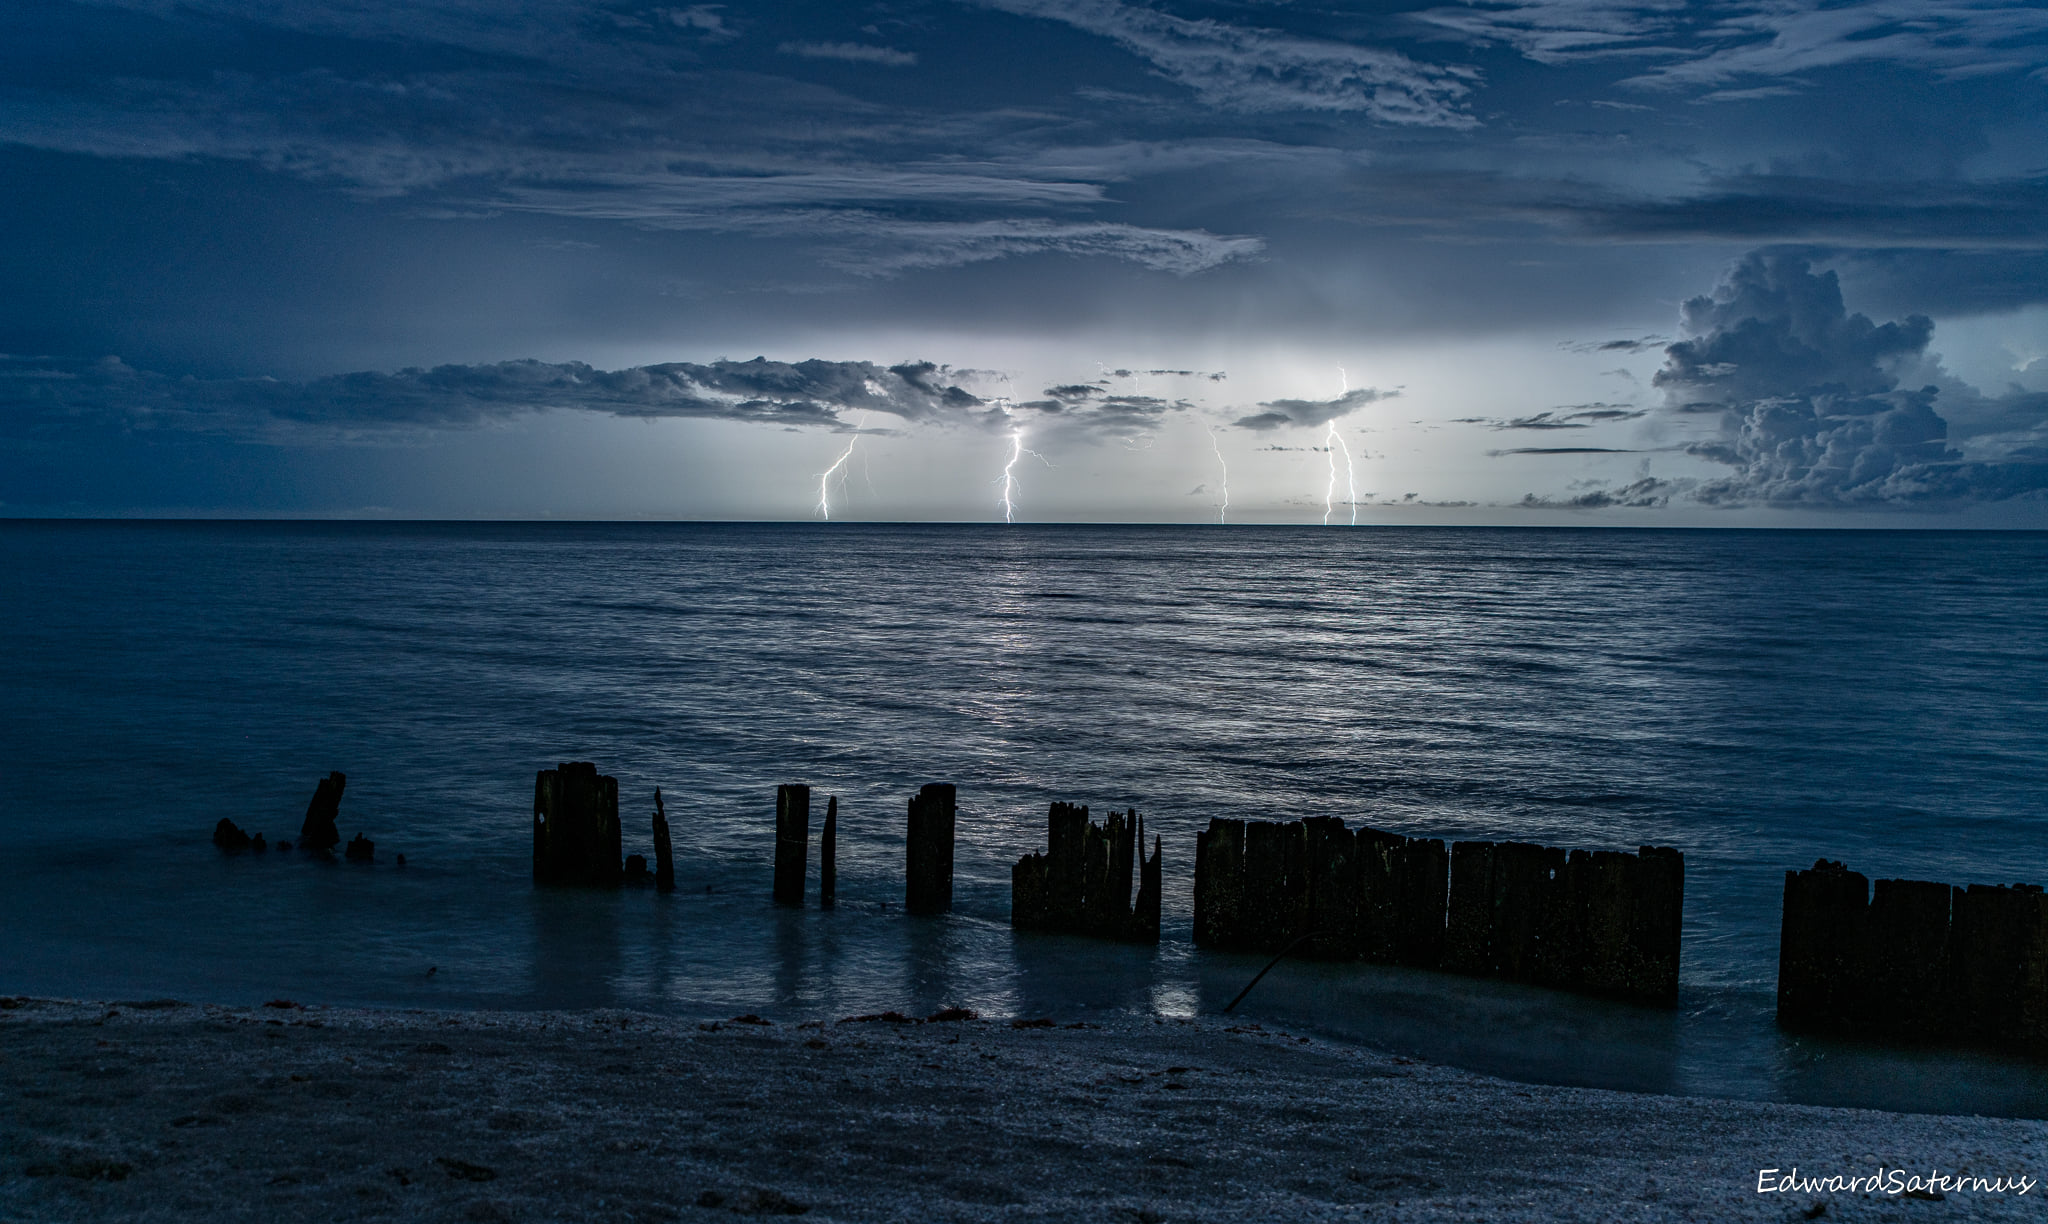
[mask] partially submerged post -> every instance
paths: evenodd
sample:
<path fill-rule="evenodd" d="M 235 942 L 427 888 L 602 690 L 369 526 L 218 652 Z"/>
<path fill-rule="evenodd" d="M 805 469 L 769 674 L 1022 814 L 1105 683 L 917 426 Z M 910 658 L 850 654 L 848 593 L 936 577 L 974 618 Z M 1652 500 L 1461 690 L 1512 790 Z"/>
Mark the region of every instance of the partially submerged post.
<path fill-rule="evenodd" d="M 658 891 L 663 893 L 672 892 L 675 886 L 670 831 L 665 815 L 661 793 L 658 787 L 655 793 L 656 810 L 653 817 L 653 838 L 656 855 L 655 884 Z"/>
<path fill-rule="evenodd" d="M 956 788 L 951 784 L 934 783 L 925 785 L 908 803 L 906 912 L 914 914 L 940 913 L 951 909 L 953 856 L 956 809 Z"/>
<path fill-rule="evenodd" d="M 778 904 L 802 906 L 808 855 L 810 792 L 808 785 L 785 784 L 778 786 L 776 801 L 776 836 L 772 899 Z"/>
<path fill-rule="evenodd" d="M 821 837 L 821 857 L 820 906 L 825 909 L 834 908 L 836 899 L 836 831 L 837 801 L 836 796 L 828 797 L 828 806 Z"/>
<path fill-rule="evenodd" d="M 1144 856 L 1143 821 L 1134 808 L 1126 813 L 1111 812 L 1105 826 L 1090 824 L 1087 807 L 1054 802 L 1048 813 L 1048 852 L 1020 858 L 1012 872 L 1012 928 L 1074 934 L 1130 942 L 1158 942 L 1161 855 L 1156 838 L 1150 859 Z M 1142 868 L 1135 908 L 1131 894 L 1134 868 Z"/>
<path fill-rule="evenodd" d="M 622 842 L 618 813 L 616 778 L 599 774 L 590 762 L 564 762 L 556 769 L 537 772 L 533 824 L 534 844 L 534 879 L 536 883 L 610 887 L 623 883 Z"/>
<path fill-rule="evenodd" d="M 339 803 L 346 783 L 345 774 L 335 771 L 320 781 L 309 804 L 299 837 L 299 845 L 303 850 L 327 852 L 341 843 L 337 825 Z"/>

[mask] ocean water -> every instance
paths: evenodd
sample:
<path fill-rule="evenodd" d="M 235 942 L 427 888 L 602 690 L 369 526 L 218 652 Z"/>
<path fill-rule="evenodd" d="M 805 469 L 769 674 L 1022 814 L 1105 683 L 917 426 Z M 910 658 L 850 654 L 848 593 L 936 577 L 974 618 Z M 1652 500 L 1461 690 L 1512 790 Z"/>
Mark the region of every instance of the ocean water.
<path fill-rule="evenodd" d="M 433 1008 L 606 1006 L 797 1019 L 957 1005 L 1017 1016 L 1216 1013 L 1264 962 L 1190 947 L 1192 839 L 1210 818 L 1328 815 L 1413 835 L 1520 839 L 1587 849 L 1672 844 L 1687 854 L 1681 1007 L 1669 1013 L 1428 972 L 1283 963 L 1238 1010 L 1250 1022 L 1384 1047 L 1531 1081 L 1908 1109 L 2048 1116 L 2048 1068 L 2018 1058 L 1789 1039 L 1771 1023 L 1782 872 L 1834 857 L 1867 874 L 1965 882 L 2048 881 L 2048 535 L 1983 533 L 787 525 L 14 523 L 0 524 L 8 606 L 0 617 L 0 991 L 78 997 L 320 1002 Z M 1165 940 L 1153 950 L 1009 932 L 1009 864 L 1042 844 L 1051 800 L 1140 809 L 1165 842 Z M 645 852 L 657 785 L 675 828 L 678 893 L 537 891 L 529 881 L 532 776 L 562 760 L 591 760 L 619 779 L 629 852 Z M 800 780 L 841 800 L 839 908 L 777 909 L 768 901 L 775 785 Z M 904 803 L 926 781 L 960 786 L 955 912 L 930 920 L 901 914 Z M 319 776 L 348 773 L 341 832 L 377 841 L 378 866 L 219 853 L 208 842 L 216 819 L 292 839 Z"/>

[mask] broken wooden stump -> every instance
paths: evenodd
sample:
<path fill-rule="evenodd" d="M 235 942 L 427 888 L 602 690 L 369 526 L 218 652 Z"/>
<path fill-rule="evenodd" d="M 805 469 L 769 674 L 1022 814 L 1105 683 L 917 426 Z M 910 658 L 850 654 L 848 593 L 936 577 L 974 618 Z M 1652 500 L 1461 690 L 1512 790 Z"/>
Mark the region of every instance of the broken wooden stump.
<path fill-rule="evenodd" d="M 1197 834 L 1194 897 L 1194 941 L 1198 946 L 1232 951 L 1242 929 L 1245 821 L 1212 817 L 1209 828 Z"/>
<path fill-rule="evenodd" d="M 933 914 L 951 910 L 956 805 L 956 788 L 951 784 L 928 783 L 909 801 L 906 847 L 906 913 Z"/>
<path fill-rule="evenodd" d="M 1054 801 L 1048 812 L 1048 852 L 1024 856 L 1012 871 L 1012 929 L 1083 935 L 1126 942 L 1157 943 L 1159 930 L 1160 852 L 1156 838 L 1150 859 L 1144 857 L 1142 818 L 1133 808 L 1126 813 L 1111 812 L 1104 827 L 1089 822 L 1088 808 Z M 1141 869 L 1136 906 L 1132 901 L 1133 868 Z"/>
<path fill-rule="evenodd" d="M 352 862 L 374 863 L 374 843 L 359 832 L 345 847 L 345 860 Z"/>
<path fill-rule="evenodd" d="M 664 893 L 673 892 L 675 886 L 670 829 L 665 817 L 661 793 L 658 787 L 655 793 L 656 810 L 652 820 L 652 833 L 656 856 L 654 880 L 657 891 Z"/>
<path fill-rule="evenodd" d="M 828 798 L 828 805 L 821 837 L 820 855 L 821 867 L 819 902 L 822 909 L 834 909 L 836 901 L 836 858 L 837 800 L 835 795 Z"/>
<path fill-rule="evenodd" d="M 337 825 L 339 804 L 346 784 L 345 774 L 333 771 L 318 783 L 303 821 L 298 843 L 302 850 L 322 852 L 330 850 L 341 843 Z"/>
<path fill-rule="evenodd" d="M 1863 875 L 1824 859 L 1809 870 L 1786 873 L 1778 985 L 1778 1021 L 1788 1031 L 1903 1042 L 1951 1042 L 2039 1052 L 2048 1049 L 2048 897 L 2035 885 L 1953 887 L 1925 881 L 1878 880 L 1872 889 Z"/>
<path fill-rule="evenodd" d="M 249 835 L 237 826 L 231 819 L 223 817 L 217 823 L 212 835 L 212 843 L 224 852 L 234 853 L 250 849 L 252 844 Z"/>
<path fill-rule="evenodd" d="M 807 871 L 810 795 L 809 786 L 800 784 L 784 784 L 777 787 L 776 808 L 776 834 L 773 885 L 773 899 L 777 904 L 802 906 Z"/>
<path fill-rule="evenodd" d="M 618 812 L 616 778 L 598 774 L 594 763 L 565 761 L 554 770 L 539 770 L 536 778 L 533 825 L 534 845 L 534 879 L 537 884 L 612 887 L 622 883 L 622 843 Z"/>

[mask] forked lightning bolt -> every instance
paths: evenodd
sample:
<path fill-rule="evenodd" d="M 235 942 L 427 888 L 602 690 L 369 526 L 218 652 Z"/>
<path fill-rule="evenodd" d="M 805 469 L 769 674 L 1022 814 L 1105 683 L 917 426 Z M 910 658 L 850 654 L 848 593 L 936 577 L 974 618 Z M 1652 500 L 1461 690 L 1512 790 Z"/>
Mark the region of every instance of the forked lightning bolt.
<path fill-rule="evenodd" d="M 1336 455 L 1341 452 L 1345 460 L 1346 483 L 1350 513 L 1350 525 L 1356 526 L 1357 494 L 1355 486 L 1355 467 L 1347 446 L 1343 441 L 1333 420 L 1328 425 L 1326 435 L 1326 450 L 1328 457 L 1329 470 L 1323 525 L 1328 525 L 1333 502 L 1336 479 Z"/>
<path fill-rule="evenodd" d="M 856 431 L 849 439 L 847 446 L 830 467 L 820 474 L 818 510 L 824 521 L 830 521 L 829 493 L 829 483 L 834 474 L 847 465 L 853 455 L 860 437 L 858 430 L 865 426 L 865 412 L 857 419 L 855 427 Z"/>
<path fill-rule="evenodd" d="M 1023 446 L 1024 434 L 1023 429 L 1015 429 L 1011 435 L 1012 451 L 1006 462 L 1000 479 L 1002 490 L 999 502 L 1003 510 L 1006 523 L 1014 523 L 1015 493 L 1019 485 L 1014 473 L 1015 466 L 1024 455 L 1030 455 L 1051 468 L 1050 462 L 1042 455 Z"/>

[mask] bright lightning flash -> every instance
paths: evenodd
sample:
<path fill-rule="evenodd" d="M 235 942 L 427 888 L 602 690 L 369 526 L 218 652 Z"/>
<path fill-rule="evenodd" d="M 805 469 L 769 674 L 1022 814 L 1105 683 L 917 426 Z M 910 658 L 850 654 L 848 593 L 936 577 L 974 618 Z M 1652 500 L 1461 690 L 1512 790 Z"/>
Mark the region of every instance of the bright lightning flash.
<path fill-rule="evenodd" d="M 856 422 L 856 432 L 849 438 L 847 446 L 830 467 L 820 474 L 820 491 L 818 510 L 824 521 L 830 521 L 829 486 L 832 476 L 848 464 L 856 449 L 860 437 L 858 430 L 865 425 L 865 412 Z M 844 476 L 841 480 L 843 486 Z"/>
<path fill-rule="evenodd" d="M 1228 474 L 1227 463 L 1220 449 L 1220 445 L 1213 427 L 1205 426 L 1212 444 L 1212 448 L 1222 473 L 1221 485 L 1222 503 L 1219 509 L 1219 523 L 1226 523 L 1229 503 Z"/>
<path fill-rule="evenodd" d="M 1355 484 L 1355 467 L 1353 459 L 1333 420 L 1328 425 L 1326 435 L 1326 450 L 1329 466 L 1324 522 L 1327 526 L 1333 505 L 1336 480 L 1336 457 L 1340 453 L 1344 456 L 1348 503 L 1350 510 L 1350 525 L 1355 526 L 1358 500 Z"/>
<path fill-rule="evenodd" d="M 1014 523 L 1015 493 L 1019 485 L 1013 471 L 1022 456 L 1029 455 L 1049 467 L 1054 466 L 1044 456 L 1023 446 L 1024 430 L 1018 429 L 1011 434 L 1012 450 L 1004 466 L 1001 478 L 1002 491 L 999 501 L 1004 513 L 1006 523 Z"/>

